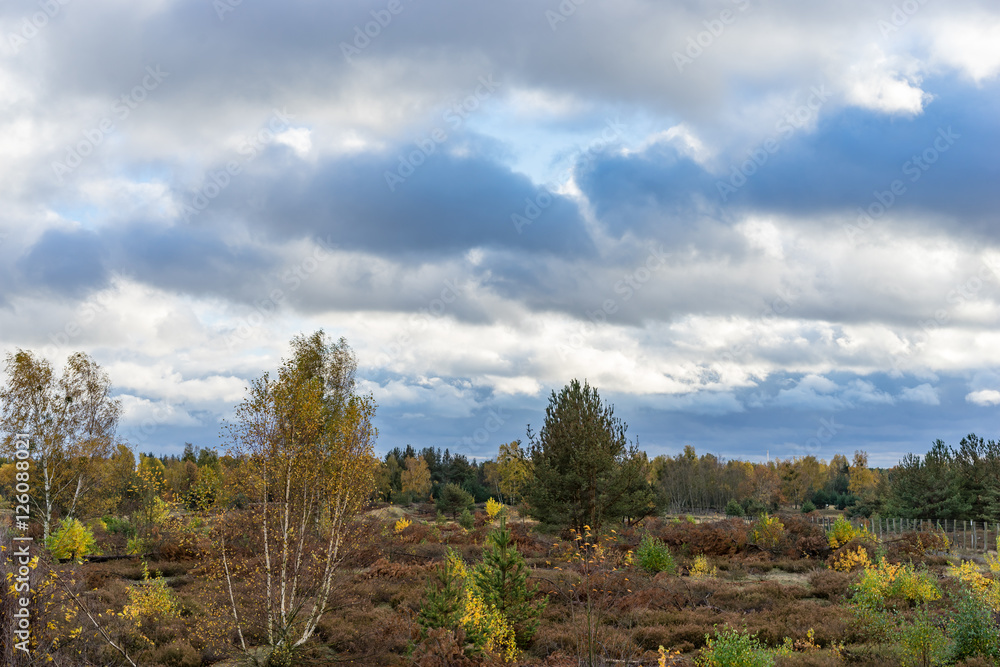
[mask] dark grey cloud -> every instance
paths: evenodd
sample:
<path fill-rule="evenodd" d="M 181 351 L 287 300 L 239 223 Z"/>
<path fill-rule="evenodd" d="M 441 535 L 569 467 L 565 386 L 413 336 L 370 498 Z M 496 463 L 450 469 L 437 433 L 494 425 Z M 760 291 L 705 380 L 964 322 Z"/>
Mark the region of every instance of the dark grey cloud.
<path fill-rule="evenodd" d="M 326 160 L 316 164 L 298 160 L 285 148 L 272 149 L 245 174 L 237 177 L 202 216 L 206 218 L 239 219 L 277 239 L 311 236 L 327 237 L 344 249 L 369 251 L 418 259 L 461 253 L 476 247 L 513 248 L 532 254 L 558 254 L 571 257 L 592 255 L 594 248 L 576 205 L 565 197 L 542 191 L 527 178 L 480 154 L 458 157 L 445 152 L 450 146 L 434 146 L 434 152 L 428 155 L 411 143 L 377 154 L 365 154 Z M 544 206 L 544 223 L 533 224 L 526 216 L 526 207 L 535 206 L 528 214 L 539 215 L 542 211 L 535 202 L 540 198 Z M 519 216 L 528 224 L 520 224 L 512 217 Z"/>

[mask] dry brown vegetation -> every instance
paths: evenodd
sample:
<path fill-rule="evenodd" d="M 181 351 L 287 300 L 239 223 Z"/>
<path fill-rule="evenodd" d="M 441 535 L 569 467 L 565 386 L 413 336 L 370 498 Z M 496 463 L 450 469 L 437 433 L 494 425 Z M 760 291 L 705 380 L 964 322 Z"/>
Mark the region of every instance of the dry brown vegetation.
<path fill-rule="evenodd" d="M 669 664 L 689 665 L 717 627 L 745 628 L 769 646 L 778 647 L 789 637 L 798 649 L 778 660 L 779 667 L 850 664 L 890 667 L 901 663 L 898 653 L 865 644 L 844 604 L 856 575 L 828 569 L 829 548 L 820 529 L 800 517 L 784 517 L 786 529 L 781 543 L 765 549 L 752 543 L 745 521 L 733 519 L 701 523 L 648 519 L 644 524 L 607 533 L 599 548 L 582 549 L 572 535 L 539 534 L 531 523 L 510 524 L 519 550 L 532 568 L 532 579 L 550 599 L 536 635 L 517 660 L 524 665 L 575 665 L 592 650 L 602 665 L 657 665 L 659 646 L 674 652 Z M 398 533 L 393 526 L 397 514 L 370 513 L 354 523 L 351 553 L 336 576 L 332 606 L 295 664 L 438 665 L 490 664 L 486 659 L 463 655 L 461 631 L 435 631 L 419 642 L 414 619 L 423 602 L 427 580 L 451 547 L 471 563 L 479 559 L 489 524 L 480 512 L 471 531 L 449 521 L 428 521 L 430 509 L 417 507 L 408 513 L 413 523 Z M 177 602 L 177 615 L 132 626 L 120 614 L 129 602 L 128 590 L 143 578 L 139 559 L 50 566 L 78 598 L 116 640 L 122 642 L 138 665 L 208 666 L 237 656 L 237 643 L 219 573 L 218 530 L 229 530 L 230 559 L 254 559 L 250 550 L 240 553 L 238 533 L 245 528 L 237 520 L 224 524 L 203 515 L 201 532 L 182 529 L 187 517 L 164 534 L 147 568 L 165 579 Z M 128 663 L 97 634 L 78 609 L 73 623 L 57 623 L 43 644 L 79 625 L 86 630 L 56 649 L 64 665 Z M 645 572 L 634 563 L 634 552 L 646 532 L 668 543 L 678 565 L 675 574 Z M 928 562 L 939 573 L 943 559 L 928 555 L 928 536 L 913 535 L 890 544 L 890 558 Z M 694 558 L 703 555 L 715 576 L 691 577 Z M 57 596 L 52 618 L 75 606 L 65 595 Z M 237 594 L 251 594 L 258 581 L 236 581 Z M 116 548 L 113 536 L 99 535 L 108 553 Z M 246 642 L 260 646 L 266 638 L 250 634 Z"/>

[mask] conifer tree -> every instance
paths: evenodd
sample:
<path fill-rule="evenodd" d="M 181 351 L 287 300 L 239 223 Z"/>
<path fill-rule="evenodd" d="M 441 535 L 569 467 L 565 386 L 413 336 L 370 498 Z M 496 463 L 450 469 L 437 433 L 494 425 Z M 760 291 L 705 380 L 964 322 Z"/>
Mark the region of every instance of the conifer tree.
<path fill-rule="evenodd" d="M 428 630 L 439 628 L 454 629 L 460 627 L 464 609 L 464 568 L 459 557 L 449 548 L 445 561 L 436 571 L 434 577 L 428 581 L 422 606 L 417 617 L 417 623 L 422 629 L 422 635 L 426 635 Z"/>
<path fill-rule="evenodd" d="M 498 610 L 514 630 L 517 646 L 524 647 L 531 639 L 537 630 L 542 612 L 547 604 L 547 597 L 534 601 L 539 586 L 528 587 L 529 570 L 522 555 L 518 551 L 506 522 L 506 516 L 501 514 L 499 526 L 488 534 L 482 562 L 472 571 L 473 582 L 481 594 L 484 602 Z"/>

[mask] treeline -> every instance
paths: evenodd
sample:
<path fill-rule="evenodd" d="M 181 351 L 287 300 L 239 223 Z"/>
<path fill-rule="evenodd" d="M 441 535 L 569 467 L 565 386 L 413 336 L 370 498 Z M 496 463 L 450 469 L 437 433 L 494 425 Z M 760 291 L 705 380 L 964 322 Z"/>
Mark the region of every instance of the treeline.
<path fill-rule="evenodd" d="M 908 453 L 897 466 L 885 472 L 881 481 L 884 488 L 884 501 L 876 509 L 884 515 L 916 519 L 957 519 L 996 522 L 1000 521 L 1000 442 L 984 439 L 972 433 L 961 440 L 957 448 L 950 447 L 938 439 L 924 457 Z"/>
<path fill-rule="evenodd" d="M 857 450 L 851 459 L 838 453 L 828 461 L 809 456 L 758 463 L 740 460 L 727 460 L 708 453 L 699 456 L 691 445 L 675 456 L 659 455 L 650 460 L 644 452 L 637 452 L 635 464 L 649 489 L 646 493 L 633 482 L 633 492 L 648 500 L 648 513 L 706 510 L 749 515 L 790 507 L 807 511 L 829 507 L 844 510 L 851 516 L 1000 521 L 1000 443 L 969 434 L 953 449 L 938 439 L 926 455 L 907 454 L 898 465 L 887 469 L 869 467 L 867 452 Z M 531 450 L 518 441 L 502 445 L 496 459 L 479 462 L 438 449 L 395 448 L 385 455 L 380 471 L 379 496 L 381 500 L 407 504 L 418 500 L 438 500 L 447 485 L 457 485 L 480 503 L 492 496 L 510 504 L 525 502 L 529 511 L 532 486 L 537 483 Z"/>
<path fill-rule="evenodd" d="M 796 507 L 824 507 L 831 505 L 839 509 L 857 506 L 862 497 L 870 495 L 875 479 L 867 464 L 867 453 L 860 451 L 856 452 L 852 463 L 842 454 L 837 454 L 828 462 L 811 456 L 757 463 L 739 460 L 725 460 L 711 454 L 697 455 L 693 447 L 687 445 L 678 456 L 657 456 L 651 461 L 650 476 L 663 506 L 678 511 L 704 508 L 721 510 L 734 501 L 749 515 L 789 505 Z"/>
<path fill-rule="evenodd" d="M 378 499 L 405 505 L 419 500 L 438 499 L 448 484 L 458 486 L 467 493 L 478 503 L 500 494 L 495 486 L 492 492 L 489 487 L 491 480 L 489 474 L 494 462 L 478 463 L 461 454 L 451 454 L 449 449 L 426 447 L 418 451 L 408 444 L 405 448 L 395 447 L 385 455 L 377 479 Z"/>

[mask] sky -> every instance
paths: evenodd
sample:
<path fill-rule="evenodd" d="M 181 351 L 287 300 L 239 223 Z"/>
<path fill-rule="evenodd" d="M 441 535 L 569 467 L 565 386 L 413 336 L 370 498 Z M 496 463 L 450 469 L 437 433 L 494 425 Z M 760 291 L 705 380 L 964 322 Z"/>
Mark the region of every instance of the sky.
<path fill-rule="evenodd" d="M 892 466 L 907 452 L 924 453 L 938 437 L 953 445 L 969 432 L 996 438 L 1000 395 L 1000 161 L 1000 8 L 994 0 L 840 0 L 634 0 L 255 2 L 248 0 L 9 0 L 0 8 L 0 353 L 29 349 L 60 366 L 73 351 L 86 351 L 107 370 L 125 411 L 119 432 L 141 451 L 180 453 L 185 442 L 217 448 L 249 381 L 278 367 L 293 335 L 320 330 L 346 339 L 358 356 L 358 388 L 376 398 L 380 451 L 409 444 L 481 457 L 541 426 L 549 397 L 575 377 L 590 382 L 628 425 L 628 435 L 651 455 L 675 455 L 689 444 L 699 453 L 754 460 L 868 451 L 871 464 Z"/>

